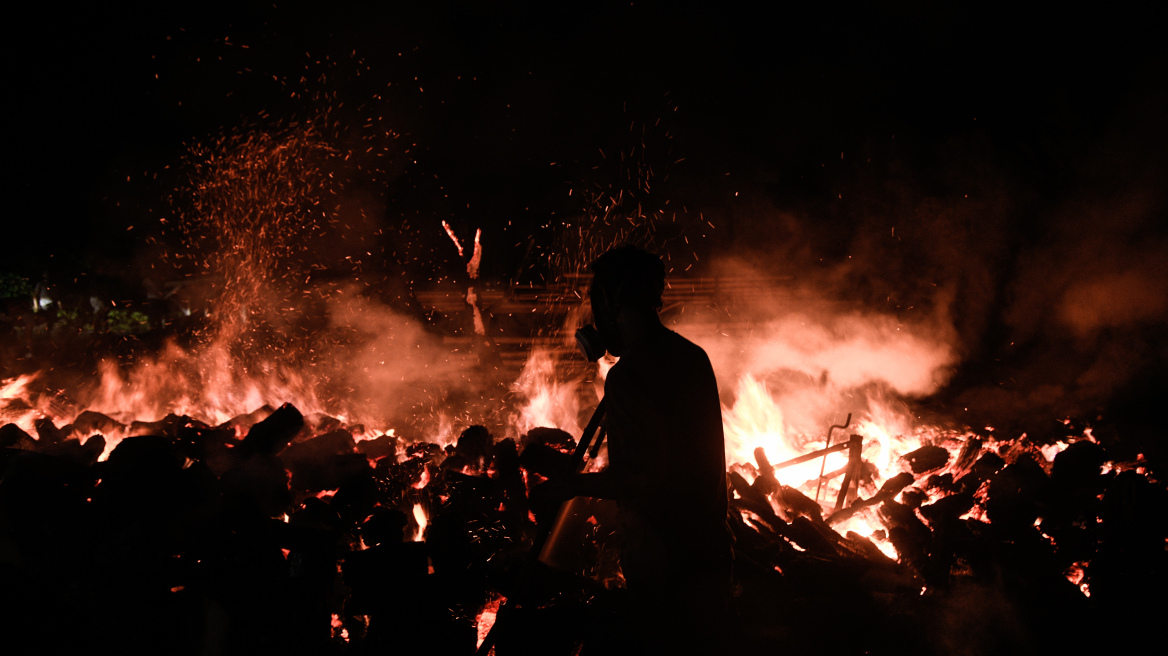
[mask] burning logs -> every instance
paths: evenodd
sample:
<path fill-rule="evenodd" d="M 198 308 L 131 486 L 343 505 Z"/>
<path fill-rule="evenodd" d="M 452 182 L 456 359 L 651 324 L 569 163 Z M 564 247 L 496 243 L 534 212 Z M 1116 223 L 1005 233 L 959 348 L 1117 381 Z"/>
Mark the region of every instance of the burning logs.
<path fill-rule="evenodd" d="M 0 427 L 0 579 L 17 609 L 11 618 L 47 652 L 115 649 L 120 653 L 225 652 L 470 654 L 504 597 L 522 596 L 496 654 L 571 654 L 586 637 L 600 645 L 605 611 L 622 603 L 614 537 L 603 508 L 591 506 L 575 538 L 596 563 L 566 573 L 522 566 L 534 535 L 528 486 L 569 468 L 575 440 L 557 429 L 535 429 L 518 440 L 497 440 L 483 427 L 469 427 L 448 447 L 384 435 L 369 441 L 337 419 L 309 416 L 286 404 L 214 427 L 180 415 L 127 427 L 99 413 L 84 413 L 62 428 L 45 418 L 31 434 L 12 424 Z M 1037 450 L 1015 443 L 988 450 L 982 439 L 970 437 L 959 450 L 932 445 L 903 457 L 904 470 L 876 487 L 866 480 L 868 468 L 848 441 L 833 447 L 853 457 L 834 477 L 852 475 L 847 490 L 857 499 L 828 515 L 758 449 L 754 472 L 736 468 L 729 473 L 744 649 L 832 652 L 907 650 L 922 653 L 951 653 L 961 643 L 972 653 L 1095 646 L 1107 635 L 1100 622 L 1152 621 L 1155 607 L 1140 602 L 1142 590 L 1164 584 L 1167 495 L 1163 484 L 1126 465 L 1109 465 L 1104 447 L 1086 440 L 1073 443 L 1047 463 Z M 75 439 L 94 430 L 142 432 L 123 439 L 102 463 L 104 438 Z M 844 612 L 853 631 L 834 630 Z M 1002 633 L 988 632 L 982 622 L 999 622 Z M 1078 633 L 1054 630 L 1071 623 Z"/>
<path fill-rule="evenodd" d="M 860 499 L 847 508 L 837 511 L 827 518 L 828 524 L 835 524 L 850 518 L 863 509 L 894 499 L 902 490 L 914 481 L 913 475 L 906 472 L 898 475 L 886 481 L 875 495 L 867 499 Z"/>
<path fill-rule="evenodd" d="M 30 451 L 34 450 L 36 446 L 36 441 L 22 429 L 14 424 L 6 424 L 0 428 L 0 448 L 13 448 Z"/>
<path fill-rule="evenodd" d="M 414 608 L 409 628 L 419 651 L 443 644 L 432 635 L 461 636 L 462 649 L 439 649 L 439 653 L 471 652 L 474 646 L 473 618 L 480 591 L 453 605 L 446 593 L 428 595 L 415 584 L 432 576 L 427 558 L 433 547 L 438 564 L 441 542 L 404 544 L 401 530 L 379 530 L 365 517 L 404 514 L 400 508 L 416 498 L 433 512 L 438 494 L 457 495 L 435 480 L 422 496 L 403 494 L 413 486 L 392 484 L 412 469 L 384 452 L 376 469 L 347 432 L 331 431 L 293 444 L 305 425 L 302 415 L 287 404 L 251 426 L 245 438 L 238 441 L 232 428 L 216 429 L 179 416 L 139 427 L 158 433 L 123 438 L 105 462 L 95 462 L 105 442 L 98 435 L 84 442 L 62 438 L 51 422 L 41 422 L 39 440 L 10 425 L 0 428 L 0 541 L 4 579 L 21 603 L 17 618 L 45 653 L 107 647 L 122 653 L 175 653 L 252 650 L 319 654 L 341 649 L 344 635 L 356 641 L 368 633 L 374 645 L 405 644 L 385 615 L 386 605 L 361 601 L 346 615 L 347 589 L 336 568 L 367 539 L 382 551 L 356 558 L 351 571 L 356 590 L 392 582 L 401 605 Z M 417 451 L 425 470 L 439 472 L 432 450 Z M 91 453 L 89 458 L 68 457 L 68 450 Z M 442 575 L 458 579 L 457 570 L 442 568 Z M 66 632 L 52 630 L 57 622 L 72 628 Z M 463 588 L 483 590 L 481 580 Z"/>
<path fill-rule="evenodd" d="M 300 412 L 292 405 L 286 403 L 263 420 L 253 425 L 240 445 L 241 455 L 274 455 L 282 451 L 289 446 L 295 436 L 304 426 L 304 419 Z"/>
<path fill-rule="evenodd" d="M 926 445 L 902 456 L 909 465 L 913 474 L 918 474 L 942 468 L 949 460 L 950 456 L 948 451 L 942 447 L 934 445 Z"/>
<path fill-rule="evenodd" d="M 1121 576 L 1111 547 L 1126 541 L 1106 536 L 1104 503 L 1139 478 L 1142 499 L 1165 498 L 1165 488 L 1129 471 L 1110 474 L 1102 446 L 1088 439 L 1073 443 L 1044 466 L 1039 450 L 1020 441 L 999 448 L 1006 457 L 985 449 L 985 440 L 971 437 L 953 459 L 950 450 L 929 444 L 902 457 L 905 470 L 819 523 L 816 513 L 799 512 L 761 449 L 755 452 L 758 473 L 752 483 L 738 471 L 731 471 L 732 508 L 743 519 L 732 523 L 737 537 L 739 564 L 771 580 L 777 571 L 789 594 L 805 602 L 818 597 L 810 580 L 831 581 L 863 599 L 890 593 L 907 600 L 913 588 L 922 606 L 913 612 L 912 651 L 950 653 L 955 647 L 952 630 L 973 646 L 968 653 L 999 653 L 1041 643 L 1076 649 L 1084 645 L 1101 646 L 1105 636 L 1094 616 L 1099 612 L 1097 584 L 1109 591 L 1108 619 L 1149 614 L 1119 599 L 1136 599 L 1134 567 Z M 1130 542 L 1142 570 L 1161 581 L 1168 560 L 1162 547 L 1168 534 L 1162 505 L 1155 521 L 1126 519 L 1111 526 L 1152 526 Z M 1008 637 L 985 636 L 953 616 L 970 595 L 980 595 L 981 613 L 1010 613 L 1016 630 Z M 826 527 L 845 525 L 873 512 L 883 528 L 873 533 L 895 547 L 895 563 L 871 540 L 849 530 L 844 537 Z M 799 612 L 788 603 L 743 581 L 743 605 L 773 606 L 776 614 Z M 787 634 L 784 645 L 797 651 L 868 650 L 873 644 L 814 640 L 793 647 Z M 1047 629 L 1072 617 L 1082 627 L 1077 638 Z M 812 634 L 831 635 L 831 623 L 800 614 Z M 834 472 L 836 476 L 857 470 L 854 461 Z M 851 572 L 856 578 L 839 578 L 832 570 Z M 1107 579 L 1090 581 L 1089 570 Z M 1027 608 L 1020 617 L 1014 609 Z"/>

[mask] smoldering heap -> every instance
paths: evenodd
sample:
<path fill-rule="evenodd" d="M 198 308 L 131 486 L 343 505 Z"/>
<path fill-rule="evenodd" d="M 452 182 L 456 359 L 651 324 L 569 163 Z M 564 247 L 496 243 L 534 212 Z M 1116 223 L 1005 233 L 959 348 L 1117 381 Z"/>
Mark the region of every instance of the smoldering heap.
<path fill-rule="evenodd" d="M 44 418 L 31 436 L 12 423 L 0 428 L 0 552 L 12 635 L 42 654 L 106 648 L 123 653 L 473 653 L 503 597 L 517 596 L 519 606 L 498 629 L 497 654 L 569 654 L 604 628 L 605 614 L 619 605 L 622 594 L 610 513 L 601 503 L 576 536 L 584 555 L 570 572 L 531 564 L 527 557 L 538 521 L 548 522 L 556 513 L 528 493 L 537 481 L 564 473 L 575 441 L 560 429 L 534 429 L 519 439 L 495 440 L 483 426 L 468 427 L 450 447 L 386 436 L 358 442 L 365 429 L 322 415 L 305 416 L 287 403 L 278 409 L 265 407 L 215 427 L 180 415 L 127 427 L 100 413 L 86 412 L 64 427 Z M 732 470 L 732 523 L 737 538 L 737 601 L 743 623 L 725 640 L 745 652 L 782 649 L 797 653 L 1028 653 L 1053 649 L 1078 650 L 1144 638 L 1157 607 L 1140 599 L 1165 583 L 1168 493 L 1138 462 L 1110 465 L 1101 445 L 1086 439 L 1073 443 L 1048 464 L 1024 438 L 988 446 L 972 438 L 958 454 L 930 445 L 904 456 L 904 471 L 840 512 L 875 507 L 899 558 L 891 559 L 865 537 L 832 529 L 841 512 L 823 518 L 819 504 L 778 481 L 760 448 L 753 483 Z M 101 462 L 104 438 L 79 439 L 95 430 L 130 434 Z"/>

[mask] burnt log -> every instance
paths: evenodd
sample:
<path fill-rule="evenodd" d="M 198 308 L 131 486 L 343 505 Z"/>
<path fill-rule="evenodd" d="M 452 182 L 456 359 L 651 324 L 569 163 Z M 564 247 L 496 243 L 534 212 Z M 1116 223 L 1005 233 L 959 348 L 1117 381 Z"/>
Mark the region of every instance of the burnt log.
<path fill-rule="evenodd" d="M 959 475 L 963 474 L 971 468 L 977 460 L 982 448 L 984 441 L 980 436 L 971 436 L 964 444 L 955 461 L 952 469 Z"/>
<path fill-rule="evenodd" d="M 526 493 L 526 486 L 521 468 L 520 457 L 516 443 L 513 439 L 507 438 L 497 443 L 494 447 L 494 453 L 490 469 L 493 477 L 499 481 L 504 499 L 505 509 L 508 514 L 512 515 L 511 520 L 520 526 L 526 518 L 528 510 L 528 501 Z"/>
<path fill-rule="evenodd" d="M 1106 480 L 1100 474 L 1107 457 L 1102 446 L 1086 440 L 1082 440 L 1069 446 L 1055 457 L 1051 469 L 1051 482 L 1061 493 L 1077 495 L 1080 491 L 1094 496 L 1103 490 Z"/>
<path fill-rule="evenodd" d="M 754 540 L 759 545 L 770 545 L 777 541 L 783 541 L 786 537 L 788 524 L 771 511 L 758 505 L 742 499 L 735 499 L 730 502 L 731 511 L 729 515 L 734 518 L 733 522 L 742 523 L 742 529 L 749 531 L 753 528 L 754 537 L 762 540 Z M 751 514 L 749 527 L 745 526 L 744 512 Z"/>
<path fill-rule="evenodd" d="M 741 499 L 755 505 L 764 506 L 769 509 L 770 507 L 765 496 L 751 486 L 742 475 L 734 471 L 728 472 L 728 479 L 732 490 L 738 494 Z M 769 514 L 774 514 L 773 510 L 769 510 Z"/>
<path fill-rule="evenodd" d="M 821 521 L 822 509 L 818 503 L 791 486 L 781 485 L 776 491 L 775 498 L 790 516 L 804 516 Z M 756 487 L 759 482 L 756 480 Z"/>
<path fill-rule="evenodd" d="M 331 636 L 331 611 L 335 607 L 332 598 L 337 585 L 337 562 L 339 554 L 340 521 L 326 503 L 312 497 L 304 507 L 292 514 L 288 523 L 272 519 L 272 533 L 280 547 L 287 550 L 288 578 L 284 593 L 286 606 L 283 619 L 287 622 L 289 633 L 286 637 L 299 647 L 300 653 L 320 653 L 326 650 Z"/>
<path fill-rule="evenodd" d="M 381 497 L 380 490 L 372 468 L 364 456 L 355 453 L 334 456 L 330 472 L 335 478 L 337 490 L 330 501 L 330 506 L 347 522 L 354 524 L 369 516 L 373 511 Z"/>
<path fill-rule="evenodd" d="M 75 462 L 84 466 L 94 465 L 105 449 L 106 441 L 103 435 L 94 435 L 86 440 L 83 445 L 80 440 L 71 439 L 55 445 L 50 445 L 42 450 L 46 453 Z"/>
<path fill-rule="evenodd" d="M 275 519 L 270 526 L 281 547 L 293 550 L 318 550 L 330 548 L 336 545 L 341 532 L 346 527 L 342 517 L 330 503 L 316 497 L 308 497 L 301 503 L 299 508 L 290 514 L 287 523 Z"/>
<path fill-rule="evenodd" d="M 344 430 L 336 430 L 306 441 L 293 444 L 279 454 L 291 474 L 290 489 L 300 492 L 313 492 L 323 490 L 338 490 L 333 500 L 333 504 L 350 506 L 354 509 L 372 507 L 374 500 L 370 498 L 371 470 L 367 457 L 355 452 L 356 446 L 351 434 Z M 370 483 L 365 483 L 364 479 L 370 479 Z"/>
<path fill-rule="evenodd" d="M 1117 622 L 1113 626 L 1149 626 L 1163 619 L 1163 604 L 1159 602 L 1148 603 L 1148 592 L 1164 590 L 1168 584 L 1168 553 L 1164 550 L 1168 535 L 1168 513 L 1163 512 L 1168 503 L 1168 492 L 1162 483 L 1154 483 L 1137 472 L 1129 470 L 1118 474 L 1108 484 L 1100 507 L 1101 531 L 1097 554 L 1087 569 L 1092 600 L 1103 605 L 1106 610 L 1105 621 Z"/>
<path fill-rule="evenodd" d="M 954 568 L 960 565 L 960 559 L 971 551 L 985 546 L 976 544 L 966 523 L 961 521 L 960 517 L 974 506 L 975 499 L 972 493 L 958 493 L 920 507 L 917 512 L 925 519 L 932 530 L 931 557 L 928 570 L 924 573 L 934 586 L 948 586 L 952 581 Z"/>
<path fill-rule="evenodd" d="M 952 473 L 947 472 L 943 474 L 932 474 L 925 480 L 924 489 L 929 490 L 934 490 L 946 495 L 960 491 L 958 487 L 955 483 Z"/>
<path fill-rule="evenodd" d="M 290 489 L 300 492 L 318 492 L 324 490 L 335 490 L 372 472 L 367 457 L 356 453 L 322 455 L 317 457 L 290 461 L 280 456 L 290 474 Z"/>
<path fill-rule="evenodd" d="M 867 537 L 858 534 L 852 531 L 848 531 L 845 536 L 848 541 L 863 554 L 864 557 L 874 562 L 887 566 L 892 567 L 896 565 L 896 561 L 888 556 Z"/>
<path fill-rule="evenodd" d="M 740 498 L 731 500 L 732 506 L 754 513 L 776 534 L 796 544 L 805 550 L 822 555 L 839 555 L 842 537 L 828 526 L 816 513 L 795 515 L 790 524 L 775 514 L 766 496 L 746 482 L 745 478 L 736 472 L 731 471 L 728 476 L 732 489 L 737 492 Z M 798 496 L 792 495 L 792 499 L 803 498 L 805 502 L 818 506 L 814 501 L 793 490 Z M 796 501 L 798 505 L 804 505 Z"/>
<path fill-rule="evenodd" d="M 1045 507 L 1049 484 L 1046 474 L 1041 467 L 1029 456 L 1022 456 L 996 474 L 990 482 L 985 505 L 987 516 L 996 527 L 1005 531 L 1024 531 L 1030 529 Z"/>
<path fill-rule="evenodd" d="M 574 467 L 575 461 L 570 453 L 565 453 L 549 445 L 537 442 L 528 444 L 520 455 L 520 463 L 527 471 L 549 479 L 571 474 Z"/>
<path fill-rule="evenodd" d="M 94 433 L 101 433 L 105 434 L 118 432 L 126 430 L 125 425 L 102 413 L 89 410 L 85 410 L 76 417 L 71 424 L 74 432 L 84 436 L 90 435 Z"/>
<path fill-rule="evenodd" d="M 1043 531 L 1057 540 L 1059 554 L 1064 557 L 1068 566 L 1074 562 L 1090 560 L 1104 529 L 1097 520 L 1102 510 L 1101 497 L 1113 475 L 1103 475 L 1101 469 L 1106 457 L 1104 450 L 1097 444 L 1084 440 L 1071 445 L 1055 457 L 1051 470 L 1049 506 L 1043 514 L 1041 526 Z"/>
<path fill-rule="evenodd" d="M 37 443 L 35 439 L 15 424 L 9 423 L 0 427 L 0 448 L 14 448 L 29 451 L 36 450 Z"/>
<path fill-rule="evenodd" d="M 288 511 L 292 498 L 283 462 L 275 456 L 256 455 L 239 462 L 220 477 L 225 508 L 232 519 L 245 522 L 264 521 L 268 518 L 277 517 Z"/>
<path fill-rule="evenodd" d="M 548 427 L 538 427 L 532 429 L 521 437 L 519 445 L 525 449 L 532 444 L 542 444 L 569 454 L 575 450 L 577 443 L 571 434 L 561 429 Z"/>
<path fill-rule="evenodd" d="M 956 521 L 962 515 L 972 509 L 975 503 L 975 499 L 972 493 L 965 492 L 948 496 L 929 504 L 923 505 L 919 508 L 920 515 L 935 529 L 946 521 Z"/>
<path fill-rule="evenodd" d="M 230 469 L 236 462 L 238 455 L 234 452 L 239 443 L 233 429 L 202 427 L 193 425 L 179 427 L 174 442 L 176 447 L 190 458 L 204 463 L 216 476 L 221 475 Z"/>
<path fill-rule="evenodd" d="M 445 453 L 440 445 L 428 442 L 419 441 L 408 445 L 406 449 L 406 459 L 419 459 L 437 464 L 445 457 Z"/>
<path fill-rule="evenodd" d="M 322 471 L 331 466 L 334 456 L 355 454 L 356 444 L 351 434 L 344 430 L 335 430 L 305 441 L 292 444 L 282 450 L 279 455 L 293 473 L 294 485 L 298 476 L 303 479 L 299 484 L 299 489 L 308 490 L 334 489 L 337 485 L 331 485 L 321 479 L 328 477 Z"/>
<path fill-rule="evenodd" d="M 34 421 L 34 426 L 38 436 L 38 442 L 41 447 L 52 444 L 58 444 L 65 441 L 66 435 L 59 429 L 55 425 L 51 419 L 44 417 Z"/>
<path fill-rule="evenodd" d="M 914 479 L 912 475 L 906 472 L 902 473 L 885 481 L 877 493 L 868 499 L 859 500 L 848 507 L 832 514 L 826 520 L 828 524 L 835 524 L 849 518 L 861 510 L 894 499 L 904 488 L 913 483 Z"/>
<path fill-rule="evenodd" d="M 120 527 L 139 522 L 150 522 L 152 531 L 162 531 L 167 524 L 176 528 L 178 511 L 187 504 L 189 491 L 184 473 L 189 461 L 166 436 L 134 436 L 123 439 L 113 450 L 106 461 L 93 466 L 93 472 L 102 482 L 94 489 L 93 502 L 95 510 L 100 513 L 102 523 L 108 526 Z M 157 519 L 167 517 L 166 525 Z"/>
<path fill-rule="evenodd" d="M 878 516 L 889 531 L 889 539 L 902 559 L 920 573 L 926 572 L 929 552 L 930 534 L 929 528 L 917 517 L 911 507 L 890 500 L 883 503 L 879 508 Z"/>
<path fill-rule="evenodd" d="M 177 450 L 170 439 L 164 436 L 149 435 L 128 437 L 120 441 L 106 462 L 102 464 L 100 473 L 102 477 L 119 476 L 133 472 L 135 476 L 158 477 L 169 476 L 176 469 L 181 469 L 187 462 L 182 453 Z"/>
<path fill-rule="evenodd" d="M 763 447 L 756 447 L 753 452 L 758 468 L 758 475 L 752 485 L 753 488 L 761 494 L 766 495 L 779 492 L 780 485 L 774 473 L 774 469 L 766 455 Z"/>
<path fill-rule="evenodd" d="M 362 551 L 351 552 L 345 556 L 342 569 L 346 585 L 351 588 L 351 597 L 346 603 L 346 610 L 354 614 L 393 618 L 403 614 L 410 615 L 417 612 L 413 595 L 425 585 L 428 573 L 427 556 L 424 543 L 405 542 L 390 538 L 379 542 Z M 404 528 L 405 518 L 403 514 L 400 519 Z"/>
<path fill-rule="evenodd" d="M 297 443 L 308 440 L 317 435 L 328 433 L 346 428 L 343 421 L 333 416 L 318 412 L 304 416 L 305 424 L 294 440 Z M 354 430 L 357 427 L 349 427 L 350 432 L 362 432 Z"/>
<path fill-rule="evenodd" d="M 129 430 L 133 435 L 163 435 L 166 431 L 166 425 L 164 420 L 152 421 L 147 422 L 135 420 L 130 423 Z"/>
<path fill-rule="evenodd" d="M 249 413 L 238 415 L 215 427 L 218 428 L 228 428 L 238 432 L 249 429 L 258 423 L 270 416 L 275 410 L 270 405 L 266 404 Z"/>
<path fill-rule="evenodd" d="M 477 464 L 480 469 L 490 455 L 494 442 L 492 435 L 486 427 L 479 425 L 472 425 L 463 431 L 455 444 L 455 454 Z"/>
<path fill-rule="evenodd" d="M 736 539 L 735 552 L 739 553 L 745 550 L 754 553 L 756 557 L 765 560 L 768 554 L 789 552 L 795 549 L 786 537 L 786 523 L 772 515 L 772 519 L 768 520 L 738 503 L 739 499 L 731 503 L 730 524 Z M 750 515 L 744 515 L 742 511 L 748 511 Z"/>
<path fill-rule="evenodd" d="M 12 573 L 6 566 L 15 561 L 46 562 L 55 567 L 59 565 L 51 562 L 54 558 L 68 558 L 75 555 L 75 546 L 84 538 L 81 519 L 90 509 L 85 499 L 92 491 L 95 479 L 93 471 L 74 462 L 40 452 L 4 447 L 0 452 L 0 526 L 3 530 L 6 546 L 17 545 L 20 551 L 5 554 L 11 558 L 5 565 L 4 573 Z"/>
<path fill-rule="evenodd" d="M 981 455 L 967 473 L 958 478 L 955 483 L 961 492 L 975 492 L 981 485 L 985 481 L 1002 469 L 1007 464 L 1000 456 L 994 453 L 988 452 Z"/>
<path fill-rule="evenodd" d="M 256 455 L 274 456 L 289 446 L 295 436 L 304 427 L 304 420 L 299 410 L 289 403 L 285 403 L 265 419 L 253 425 L 244 439 L 237 448 L 241 457 Z"/>
<path fill-rule="evenodd" d="M 753 488 L 739 473 L 731 471 L 728 475 L 729 482 L 733 490 L 738 493 L 739 498 L 729 501 L 733 507 L 753 513 L 761 519 L 776 535 L 785 535 L 788 522 L 776 515 L 766 497 Z"/>
<path fill-rule="evenodd" d="M 941 447 L 933 445 L 926 445 L 904 455 L 902 459 L 906 461 L 914 474 L 920 474 L 943 467 L 948 461 L 950 456 L 948 451 Z"/>
<path fill-rule="evenodd" d="M 780 536 L 773 531 L 771 527 L 763 522 L 751 520 L 751 524 L 747 524 L 735 499 L 730 502 L 731 507 L 728 516 L 728 523 L 735 538 L 735 544 L 736 558 L 741 558 L 744 552 L 751 553 L 764 550 L 777 543 L 783 542 Z"/>
<path fill-rule="evenodd" d="M 185 429 L 196 429 L 201 430 L 210 428 L 207 424 L 187 416 L 176 415 L 172 413 L 167 415 L 159 421 L 149 422 L 134 421 L 130 424 L 129 431 L 135 435 L 162 435 L 174 439 L 178 437 L 179 433 Z"/>
<path fill-rule="evenodd" d="M 786 537 L 799 546 L 811 553 L 823 556 L 837 556 L 842 553 L 839 544 L 844 539 L 836 533 L 821 521 L 816 521 L 802 516 L 794 518 L 784 531 Z"/>
<path fill-rule="evenodd" d="M 391 458 L 396 459 L 398 444 L 398 440 L 394 435 L 383 435 L 371 440 L 361 440 L 356 443 L 357 450 L 369 458 L 376 460 L 383 458 Z"/>
<path fill-rule="evenodd" d="M 919 507 L 928 500 L 928 495 L 924 491 L 914 487 L 910 487 L 902 492 L 901 497 L 901 503 L 911 509 L 915 509 Z"/>

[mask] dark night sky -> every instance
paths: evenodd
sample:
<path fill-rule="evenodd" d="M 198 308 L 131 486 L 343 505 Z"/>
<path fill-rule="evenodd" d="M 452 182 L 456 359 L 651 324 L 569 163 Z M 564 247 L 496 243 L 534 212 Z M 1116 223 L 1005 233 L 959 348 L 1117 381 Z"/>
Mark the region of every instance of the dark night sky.
<path fill-rule="evenodd" d="M 717 208 L 744 185 L 781 207 L 814 207 L 853 182 L 854 172 L 840 165 L 840 153 L 876 154 L 881 176 L 906 169 L 924 186 L 936 183 L 930 173 L 973 148 L 1028 189 L 1055 197 L 1067 190 L 1068 170 L 1100 141 L 1126 107 L 1143 104 L 1149 88 L 1163 81 L 1163 51 L 1149 17 L 1136 10 L 1021 12 L 975 4 L 894 2 L 831 5 L 789 4 L 761 11 L 737 4 L 683 8 L 635 3 L 458 3 L 341 3 L 328 7 L 283 2 L 123 6 L 60 10 L 45 5 L 25 9 L 11 23 L 8 140 L 16 170 L 8 179 L 9 235 L 26 244 L 12 261 L 18 271 L 41 267 L 47 251 L 86 262 L 129 256 L 136 244 L 124 232 L 134 221 L 134 202 L 149 205 L 156 190 L 125 183 L 178 161 L 187 143 L 254 120 L 258 111 L 284 118 L 306 110 L 270 79 L 297 75 L 325 54 L 337 63 L 327 90 L 353 106 L 381 90 L 388 124 L 420 144 L 401 176 L 439 178 L 449 199 L 401 198 L 409 206 L 430 206 L 437 217 L 490 226 L 534 210 L 569 212 L 580 205 L 566 195 L 599 161 L 597 149 L 619 150 L 628 145 L 627 127 L 663 122 L 673 137 L 670 157 L 686 159 L 673 173 L 679 200 Z M 347 72 L 353 51 L 367 66 L 357 78 Z M 730 171 L 739 187 L 718 179 Z"/>

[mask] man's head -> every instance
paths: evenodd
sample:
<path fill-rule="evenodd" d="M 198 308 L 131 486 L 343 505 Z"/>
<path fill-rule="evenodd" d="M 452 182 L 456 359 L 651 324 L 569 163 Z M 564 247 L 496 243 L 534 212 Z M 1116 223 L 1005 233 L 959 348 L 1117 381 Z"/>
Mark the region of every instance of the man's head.
<path fill-rule="evenodd" d="M 608 251 L 591 264 L 593 276 L 590 297 L 594 320 L 608 351 L 619 357 L 624 347 L 624 340 L 618 321 L 623 312 L 626 317 L 639 318 L 655 317 L 662 304 L 665 275 L 664 264 L 658 256 L 633 246 L 622 246 Z"/>

